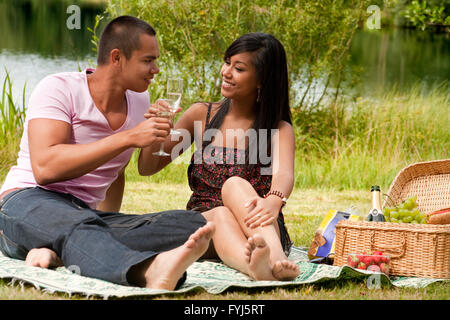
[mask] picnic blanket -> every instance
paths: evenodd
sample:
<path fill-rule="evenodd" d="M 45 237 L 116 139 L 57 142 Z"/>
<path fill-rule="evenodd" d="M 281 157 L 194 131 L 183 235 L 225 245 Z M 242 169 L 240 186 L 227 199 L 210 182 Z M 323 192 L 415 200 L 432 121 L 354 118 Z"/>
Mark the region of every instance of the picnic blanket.
<path fill-rule="evenodd" d="M 212 294 L 219 294 L 228 289 L 252 288 L 290 287 L 335 280 L 356 279 L 366 282 L 368 286 L 386 285 L 390 284 L 399 287 L 424 287 L 434 282 L 441 281 L 449 281 L 449 279 L 435 279 L 404 277 L 388 277 L 381 273 L 375 273 L 368 271 L 354 269 L 348 266 L 341 267 L 310 263 L 307 256 L 307 249 L 303 248 L 293 247 L 289 259 L 296 262 L 299 266 L 301 273 L 294 281 L 256 281 L 251 279 L 244 274 L 228 267 L 222 263 L 213 261 L 194 262 L 187 270 L 187 278 L 184 284 L 176 291 L 159 290 L 125 286 L 118 285 L 97 279 L 81 276 L 71 268 L 60 267 L 56 269 L 46 269 L 26 266 L 24 261 L 9 258 L 0 254 L 0 279 L 11 279 L 10 284 L 18 283 L 22 285 L 27 284 L 33 285 L 39 290 L 51 293 L 59 292 L 70 294 L 80 294 L 87 297 L 96 296 L 106 299 L 111 298 L 119 298 L 143 296 L 155 296 L 165 294 L 176 294 L 183 293 L 193 290 L 204 290 Z"/>

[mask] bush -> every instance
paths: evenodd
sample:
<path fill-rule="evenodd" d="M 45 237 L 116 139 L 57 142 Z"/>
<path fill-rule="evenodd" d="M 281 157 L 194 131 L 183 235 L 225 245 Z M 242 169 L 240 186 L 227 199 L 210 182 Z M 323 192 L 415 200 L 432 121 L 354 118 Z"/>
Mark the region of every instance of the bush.
<path fill-rule="evenodd" d="M 2 181 L 6 175 L 7 171 L 15 162 L 18 149 L 19 149 L 20 139 L 23 130 L 23 126 L 25 119 L 25 91 L 26 87 L 24 85 L 22 97 L 23 95 L 22 108 L 17 103 L 13 101 L 12 83 L 7 70 L 5 70 L 7 75 L 4 77 L 0 99 L 0 169 L 0 181 Z"/>
<path fill-rule="evenodd" d="M 183 100 L 185 108 L 195 101 L 216 101 L 220 99 L 220 68 L 225 50 L 236 38 L 246 33 L 260 31 L 272 34 L 282 42 L 286 49 L 292 84 L 292 106 L 298 108 L 318 103 L 321 97 L 325 97 L 331 87 L 337 88 L 343 79 L 343 69 L 353 34 L 361 21 L 368 15 L 365 10 L 371 4 L 378 1 L 355 0 L 345 1 L 322 0 L 288 1 L 256 0 L 217 0 L 201 1 L 195 0 L 173 1 L 153 1 L 147 2 L 135 0 L 127 1 L 113 0 L 108 3 L 106 11 L 111 18 L 125 14 L 134 15 L 148 22 L 156 29 L 161 51 L 161 74 L 151 88 L 153 100 L 160 96 L 164 89 L 164 84 L 169 74 L 178 73 L 185 81 L 189 89 Z"/>
<path fill-rule="evenodd" d="M 450 1 L 447 0 L 443 1 L 422 1 L 414 0 L 406 6 L 407 7 L 403 10 L 402 14 L 409 22 L 411 25 L 424 30 L 432 26 L 438 26 L 447 27 L 447 32 L 450 32 Z"/>
<path fill-rule="evenodd" d="M 376 98 L 362 98 L 350 99 L 342 97 L 338 100 L 335 108 L 330 109 L 322 108 L 315 112 L 303 114 L 308 118 L 301 126 L 296 126 L 297 140 L 296 171 L 296 186 L 304 188 L 314 186 L 342 189 L 368 189 L 371 184 L 377 184 L 387 189 L 398 171 L 409 164 L 416 162 L 447 158 L 450 147 L 450 133 L 448 129 L 448 113 L 449 97 L 447 84 L 443 84 L 425 93 L 417 86 L 404 94 L 396 91 L 385 92 Z M 335 118 L 334 122 L 323 120 Z"/>

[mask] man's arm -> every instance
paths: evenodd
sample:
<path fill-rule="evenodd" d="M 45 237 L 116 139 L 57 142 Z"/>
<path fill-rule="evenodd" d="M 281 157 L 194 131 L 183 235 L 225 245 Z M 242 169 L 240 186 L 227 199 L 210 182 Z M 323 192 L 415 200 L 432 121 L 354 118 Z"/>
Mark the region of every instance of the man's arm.
<path fill-rule="evenodd" d="M 85 144 L 70 144 L 71 126 L 68 122 L 57 120 L 36 118 L 29 121 L 28 128 L 28 137 L 31 163 L 36 182 L 41 185 L 77 178 L 90 172 L 112 159 L 127 149 L 133 147 L 140 148 L 149 146 L 155 143 L 162 143 L 170 130 L 169 120 L 162 118 L 152 118 L 144 121 L 134 128 L 129 130 L 120 132 L 94 142 Z"/>
<path fill-rule="evenodd" d="M 195 103 L 185 111 L 173 128 L 176 130 L 186 130 L 189 140 L 187 141 L 182 139 L 173 141 L 169 134 L 164 143 L 164 151 L 171 154 L 173 149 L 177 144 L 182 143 L 184 148 L 188 148 L 192 143 L 194 139 L 194 135 L 195 121 L 200 121 L 205 118 L 207 109 L 204 103 Z M 159 147 L 156 148 L 149 147 L 141 149 L 138 161 L 138 168 L 140 175 L 145 176 L 153 175 L 161 170 L 175 159 L 171 157 L 162 157 L 153 155 L 153 152 L 157 151 Z M 154 104 L 149 111 L 151 116 L 155 116 L 157 108 Z M 204 129 L 204 120 L 202 123 Z"/>
<path fill-rule="evenodd" d="M 126 165 L 119 173 L 117 178 L 111 185 L 108 189 L 106 195 L 105 199 L 98 205 L 97 210 L 108 212 L 120 212 L 121 205 L 122 203 L 125 185 L 125 171 Z"/>

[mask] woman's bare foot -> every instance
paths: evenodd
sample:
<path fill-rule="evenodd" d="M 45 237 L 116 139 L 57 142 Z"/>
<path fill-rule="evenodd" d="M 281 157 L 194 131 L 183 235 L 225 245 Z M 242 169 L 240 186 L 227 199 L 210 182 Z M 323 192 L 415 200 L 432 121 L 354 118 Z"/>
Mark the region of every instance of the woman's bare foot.
<path fill-rule="evenodd" d="M 267 245 L 263 237 L 258 234 L 256 234 L 251 237 L 249 237 L 247 242 L 245 251 L 246 257 L 248 264 L 248 275 L 252 278 L 256 280 L 277 280 L 273 275 L 272 268 L 270 264 L 270 249 Z"/>
<path fill-rule="evenodd" d="M 56 254 L 55 252 L 47 248 L 34 248 L 29 251 L 26 257 L 25 261 L 26 265 L 31 266 L 45 268 L 50 268 L 62 266 L 63 264 L 60 258 Z"/>
<path fill-rule="evenodd" d="M 181 246 L 166 252 L 160 253 L 154 258 L 149 259 L 147 262 L 145 274 L 145 287 L 155 289 L 173 290 L 175 287 L 178 281 L 189 266 L 204 254 L 208 247 L 215 230 L 215 226 L 212 222 L 208 222 L 206 225 L 200 228 L 190 236 L 188 240 Z"/>
<path fill-rule="evenodd" d="M 294 279 L 300 274 L 299 269 L 297 264 L 292 261 L 285 259 L 287 260 L 276 261 L 273 266 L 272 271 L 273 276 L 278 280 L 283 281 L 293 280 Z"/>

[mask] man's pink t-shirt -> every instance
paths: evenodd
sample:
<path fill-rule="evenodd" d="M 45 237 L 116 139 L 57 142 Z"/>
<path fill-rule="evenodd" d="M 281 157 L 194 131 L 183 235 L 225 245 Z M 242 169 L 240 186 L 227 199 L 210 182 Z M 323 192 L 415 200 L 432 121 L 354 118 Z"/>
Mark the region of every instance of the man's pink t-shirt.
<path fill-rule="evenodd" d="M 87 73 L 95 71 L 91 69 L 87 69 L 81 72 L 74 72 L 60 73 L 48 76 L 39 82 L 30 97 L 25 123 L 16 165 L 11 168 L 2 186 L 0 193 L 13 188 L 21 188 L 38 186 L 33 174 L 30 159 L 27 128 L 30 119 L 43 118 L 58 120 L 69 123 L 72 128 L 70 143 L 75 144 L 87 144 L 101 139 L 122 131 L 128 130 L 145 120 L 144 115 L 150 106 L 149 95 L 147 91 L 140 93 L 128 90 L 126 96 L 128 109 L 126 121 L 118 130 L 112 130 L 107 120 L 94 103 L 90 94 L 87 81 Z M 106 191 L 118 176 L 119 171 L 127 164 L 135 148 L 129 148 L 118 156 L 89 173 L 74 179 L 49 184 L 41 187 L 59 192 L 72 194 L 82 200 L 92 208 L 96 208 L 99 203 L 105 198 Z"/>

